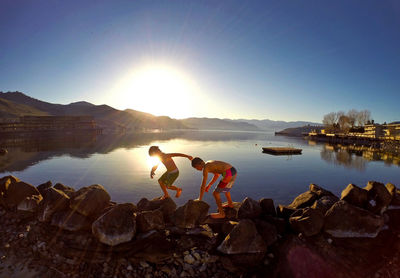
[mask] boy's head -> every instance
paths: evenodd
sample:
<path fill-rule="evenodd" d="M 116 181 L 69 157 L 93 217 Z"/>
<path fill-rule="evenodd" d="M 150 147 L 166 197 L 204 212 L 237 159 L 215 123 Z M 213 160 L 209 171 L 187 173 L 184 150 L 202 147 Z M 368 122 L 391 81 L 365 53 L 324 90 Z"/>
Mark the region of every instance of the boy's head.
<path fill-rule="evenodd" d="M 205 163 L 201 158 L 197 157 L 193 158 L 193 159 L 191 163 L 193 168 L 194 168 L 200 171 L 203 170 Z"/>
<path fill-rule="evenodd" d="M 151 146 L 149 149 L 149 155 L 152 156 L 159 154 L 161 151 L 158 146 Z"/>

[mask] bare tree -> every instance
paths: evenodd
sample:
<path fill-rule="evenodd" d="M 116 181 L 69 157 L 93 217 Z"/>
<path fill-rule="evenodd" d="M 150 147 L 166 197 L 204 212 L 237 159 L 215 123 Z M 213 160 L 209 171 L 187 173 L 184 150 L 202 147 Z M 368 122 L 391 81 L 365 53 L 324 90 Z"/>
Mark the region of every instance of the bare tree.
<path fill-rule="evenodd" d="M 354 127 L 358 119 L 359 115 L 360 112 L 356 111 L 358 110 L 352 109 L 347 112 L 347 116 L 349 121 L 349 123 L 352 129 Z"/>
<path fill-rule="evenodd" d="M 368 110 L 363 110 L 358 113 L 357 122 L 359 126 L 363 126 L 368 123 L 371 119 L 371 112 Z"/>
<path fill-rule="evenodd" d="M 335 127 L 337 123 L 337 113 L 333 112 L 332 112 L 325 115 L 324 116 L 322 123 L 324 124 L 326 130 L 329 131 L 334 131 Z"/>

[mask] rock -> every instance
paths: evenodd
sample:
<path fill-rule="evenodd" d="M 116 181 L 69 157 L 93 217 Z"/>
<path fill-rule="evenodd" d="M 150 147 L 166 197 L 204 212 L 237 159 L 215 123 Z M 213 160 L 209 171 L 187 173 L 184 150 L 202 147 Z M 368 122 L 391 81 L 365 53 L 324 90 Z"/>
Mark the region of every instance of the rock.
<path fill-rule="evenodd" d="M 8 153 L 7 149 L 1 148 L 0 149 L 0 156 L 3 156 L 7 154 Z"/>
<path fill-rule="evenodd" d="M 70 199 L 70 208 L 76 211 L 85 216 L 92 216 L 101 213 L 109 204 L 110 200 L 110 196 L 104 188 L 103 186 L 96 184 L 87 187 L 83 187 L 74 194 L 74 198 Z"/>
<path fill-rule="evenodd" d="M 255 253 L 259 253 L 266 254 L 267 246 L 262 237 L 258 234 L 256 226 L 253 221 L 247 219 L 243 219 L 236 225 L 225 239 L 217 249 L 221 252 L 225 254 L 234 254 Z"/>
<path fill-rule="evenodd" d="M 318 199 L 319 198 L 327 196 L 336 197 L 338 200 L 339 198 L 331 192 L 327 190 L 326 190 L 319 186 L 315 184 L 311 183 L 309 187 L 309 191 L 310 191 L 318 195 Z"/>
<path fill-rule="evenodd" d="M 397 189 L 395 185 L 391 183 L 387 183 L 386 186 L 386 188 L 388 191 L 392 196 L 392 200 L 389 206 L 398 207 L 400 208 L 400 190 Z"/>
<path fill-rule="evenodd" d="M 311 208 L 304 208 L 306 209 L 299 210 L 292 214 L 289 220 L 290 225 L 296 232 L 301 233 L 306 236 L 312 236 L 318 234 L 321 230 L 323 226 L 324 222 L 324 216 L 319 210 Z"/>
<path fill-rule="evenodd" d="M 144 211 L 140 213 L 138 213 L 136 217 L 136 221 L 138 229 L 138 231 L 142 232 L 146 232 L 155 229 L 163 229 L 165 228 L 165 224 L 162 211 L 158 209 L 159 210 L 149 211 Z"/>
<path fill-rule="evenodd" d="M 262 209 L 262 213 L 265 215 L 267 215 L 276 216 L 276 212 L 273 200 L 268 198 L 263 198 L 259 200 L 259 203 Z"/>
<path fill-rule="evenodd" d="M 164 221 L 167 223 L 171 222 L 171 219 L 176 208 L 177 207 L 174 201 L 169 197 L 161 200 L 159 199 L 154 199 L 150 201 L 148 199 L 144 198 L 143 198 L 138 202 L 137 207 L 139 211 L 147 211 L 156 210 L 158 209 L 162 211 L 164 217 Z"/>
<path fill-rule="evenodd" d="M 263 220 L 275 226 L 276 230 L 277 230 L 278 234 L 284 234 L 286 231 L 287 225 L 288 225 L 284 219 L 277 217 L 273 217 L 268 215 L 263 217 Z"/>
<path fill-rule="evenodd" d="M 317 198 L 319 196 L 315 193 L 310 191 L 306 191 L 308 192 L 305 192 L 296 197 L 293 201 L 288 207 L 295 209 L 304 208 L 308 206 L 311 206 Z"/>
<path fill-rule="evenodd" d="M 70 231 L 89 230 L 91 226 L 92 222 L 91 220 L 83 215 L 80 214 L 73 210 L 69 209 L 61 211 L 59 211 L 54 213 L 51 220 L 51 225 L 56 226 L 62 229 Z"/>
<path fill-rule="evenodd" d="M 183 228 L 193 228 L 198 225 L 202 224 L 208 215 L 209 205 L 203 201 L 193 200 L 189 200 L 186 204 L 180 207 L 174 212 L 173 219 L 174 224 L 178 227 Z"/>
<path fill-rule="evenodd" d="M 37 188 L 40 193 L 44 198 L 45 196 L 45 192 L 48 188 L 52 187 L 52 182 L 50 181 L 48 181 L 44 183 L 37 186 Z"/>
<path fill-rule="evenodd" d="M 277 216 L 281 218 L 288 219 L 289 219 L 290 215 L 296 211 L 297 210 L 288 206 L 282 205 L 278 205 L 277 210 Z"/>
<path fill-rule="evenodd" d="M 267 246 L 269 246 L 276 242 L 278 238 L 278 233 L 276 227 L 272 224 L 262 220 L 255 220 L 256 227 L 258 232 L 263 239 Z"/>
<path fill-rule="evenodd" d="M 5 201 L 8 207 L 12 207 L 17 206 L 23 201 L 27 198 L 31 198 L 36 195 L 36 196 L 40 196 L 40 194 L 38 190 L 32 185 L 21 181 L 19 182 L 13 182 L 8 185 L 8 188 L 5 193 Z M 41 196 L 37 198 L 41 199 Z"/>
<path fill-rule="evenodd" d="M 52 187 L 51 187 L 46 190 L 43 191 L 45 197 L 42 203 L 38 216 L 39 221 L 43 222 L 47 222 L 50 221 L 52 216 L 55 212 L 67 209 L 69 205 L 69 200 L 70 198 L 63 192 Z"/>
<path fill-rule="evenodd" d="M 209 225 L 205 224 L 207 225 L 202 225 L 189 229 L 186 230 L 185 234 L 188 235 L 200 236 L 212 239 L 216 236 L 215 235 Z"/>
<path fill-rule="evenodd" d="M 11 175 L 7 176 L 5 176 L 0 179 L 0 193 L 5 193 L 7 191 L 9 184 L 20 181 L 19 179 Z"/>
<path fill-rule="evenodd" d="M 246 197 L 242 202 L 239 208 L 238 213 L 238 218 L 241 219 L 247 219 L 245 218 L 253 219 L 257 218 L 261 215 L 262 209 L 259 203 L 259 202 L 256 201 L 248 197 Z"/>
<path fill-rule="evenodd" d="M 339 199 L 337 196 L 326 195 L 315 201 L 311 208 L 319 210 L 324 216 L 327 210 L 328 211 L 333 205 L 335 203 L 340 200 Z"/>
<path fill-rule="evenodd" d="M 342 238 L 351 237 L 376 237 L 381 230 L 384 224 L 383 217 L 374 214 L 364 209 L 354 206 L 343 200 L 341 200 L 334 204 L 326 213 L 325 218 L 324 231 L 334 237 Z"/>
<path fill-rule="evenodd" d="M 54 188 L 59 190 L 65 193 L 68 197 L 73 198 L 75 191 L 75 189 L 73 188 L 60 183 L 57 183 L 54 187 Z"/>
<path fill-rule="evenodd" d="M 92 232 L 95 237 L 101 242 L 108 245 L 113 246 L 117 245 L 121 243 L 131 241 L 134 236 L 136 232 L 136 225 L 134 213 L 136 211 L 136 207 L 133 204 L 128 203 L 124 204 L 119 204 L 115 206 L 98 218 L 92 225 Z"/>
<path fill-rule="evenodd" d="M 30 212 L 34 212 L 38 209 L 39 205 L 39 204 L 42 200 L 42 196 L 40 194 L 38 195 L 34 195 L 30 197 L 27 197 L 22 201 L 18 204 L 17 209 L 19 211 Z"/>
<path fill-rule="evenodd" d="M 185 262 L 189 264 L 193 264 L 195 261 L 195 259 L 192 255 L 188 254 L 184 256 L 184 262 Z"/>
<path fill-rule="evenodd" d="M 371 211 L 377 214 L 382 214 L 387 208 L 391 202 L 392 200 L 392 195 L 389 193 L 384 184 L 374 181 L 369 181 L 367 185 L 364 189 L 367 191 L 368 199 L 369 202 L 367 208 Z M 372 200 L 373 202 L 370 201 Z"/>
<path fill-rule="evenodd" d="M 347 202 L 352 205 L 362 208 L 366 208 L 366 207 L 368 200 L 368 196 L 367 191 L 353 184 L 350 184 L 342 191 L 341 196 L 341 200 L 343 200 Z"/>
<path fill-rule="evenodd" d="M 221 230 L 223 235 L 226 236 L 229 234 L 238 223 L 239 222 L 231 221 L 227 221 L 222 224 Z"/>

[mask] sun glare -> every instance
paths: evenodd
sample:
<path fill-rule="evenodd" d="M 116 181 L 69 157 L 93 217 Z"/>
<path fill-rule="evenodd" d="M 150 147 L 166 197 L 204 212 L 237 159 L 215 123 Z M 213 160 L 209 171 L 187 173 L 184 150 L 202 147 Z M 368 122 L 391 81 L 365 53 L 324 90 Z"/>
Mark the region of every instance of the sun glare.
<path fill-rule="evenodd" d="M 159 164 L 160 163 L 160 159 L 158 157 L 154 156 L 153 157 L 149 156 L 148 155 L 147 163 L 149 167 L 152 167 Z"/>
<path fill-rule="evenodd" d="M 136 69 L 119 82 L 115 89 L 113 94 L 121 98 L 120 102 L 123 107 L 150 113 L 158 116 L 165 115 L 177 118 L 183 118 L 193 115 L 193 109 L 198 102 L 200 94 L 195 82 L 186 75 L 172 67 L 164 65 L 147 65 Z"/>

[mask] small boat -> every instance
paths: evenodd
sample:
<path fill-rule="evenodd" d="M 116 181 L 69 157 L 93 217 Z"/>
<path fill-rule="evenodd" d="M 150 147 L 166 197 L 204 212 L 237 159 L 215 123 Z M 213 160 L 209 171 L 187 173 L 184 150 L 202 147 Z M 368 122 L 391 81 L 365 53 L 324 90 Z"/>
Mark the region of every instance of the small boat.
<path fill-rule="evenodd" d="M 302 153 L 302 149 L 299 149 L 287 147 L 263 147 L 262 149 L 264 154 L 265 153 L 276 155 L 298 155 Z"/>

